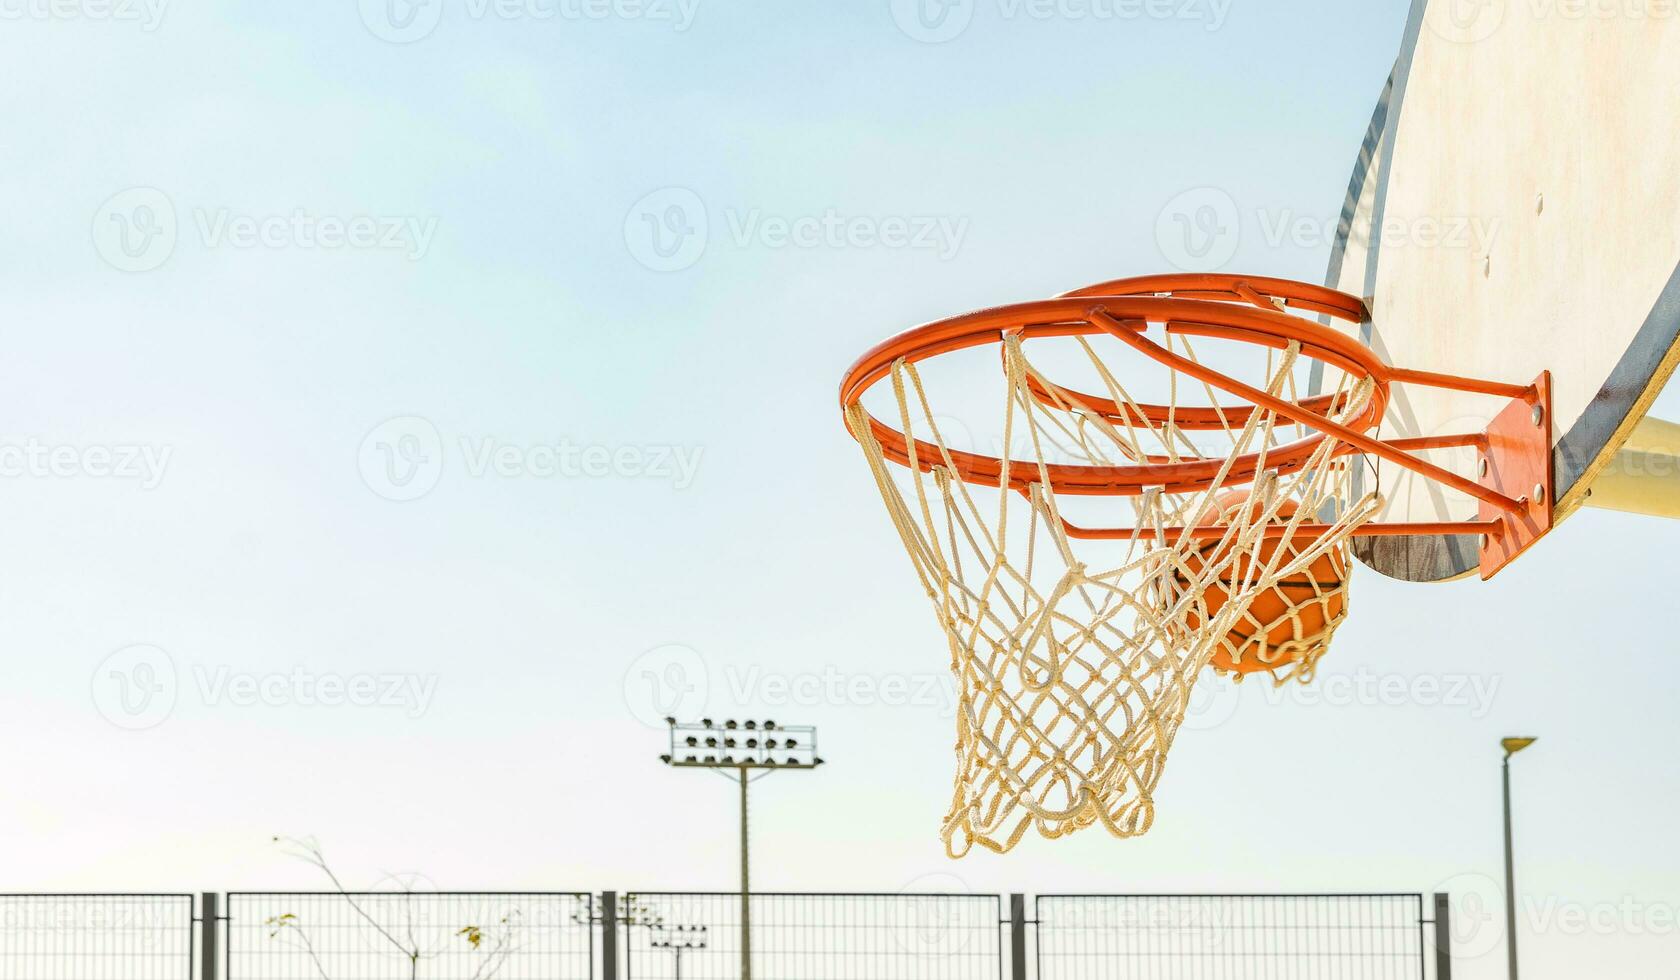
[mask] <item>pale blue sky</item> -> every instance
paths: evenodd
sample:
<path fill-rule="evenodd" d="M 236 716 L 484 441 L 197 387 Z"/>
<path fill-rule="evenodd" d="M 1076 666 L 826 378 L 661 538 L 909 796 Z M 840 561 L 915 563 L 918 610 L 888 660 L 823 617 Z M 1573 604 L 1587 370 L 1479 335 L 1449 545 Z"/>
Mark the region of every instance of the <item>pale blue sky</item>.
<path fill-rule="evenodd" d="M 1122 843 L 1093 832 L 951 864 L 935 833 L 948 798 L 951 719 L 937 699 L 885 694 L 885 678 L 918 693 L 943 675 L 946 651 L 833 402 L 842 369 L 876 340 L 923 319 L 1169 267 L 1154 234 L 1162 207 L 1188 188 L 1221 187 L 1249 213 L 1332 219 L 1406 20 L 1402 0 L 1185 3 L 1191 18 L 1030 17 L 1019 3 L 979 1 L 966 31 L 935 45 L 901 31 L 888 0 L 819 4 L 700 1 L 686 24 L 651 15 L 504 19 L 452 0 L 427 36 L 395 44 L 375 2 L 169 4 L 152 20 L 23 17 L 2 24 L 0 199 L 2 444 L 74 448 L 73 476 L 26 467 L 0 481 L 0 737 L 10 748 L 0 824 L 6 890 L 310 887 L 315 879 L 267 844 L 272 834 L 317 835 L 352 884 L 411 870 L 451 888 L 717 888 L 733 883 L 733 796 L 721 779 L 661 769 L 639 677 L 673 659 L 708 672 L 682 708 L 818 724 L 828 767 L 766 780 L 756 794 L 757 881 L 763 888 L 891 890 L 933 874 L 981 891 L 1484 891 L 1500 875 L 1497 737 L 1523 731 L 1543 738 L 1519 763 L 1521 881 L 1537 907 L 1680 904 L 1680 854 L 1669 843 L 1680 783 L 1666 747 L 1676 736 L 1670 570 L 1680 526 L 1585 512 L 1498 580 L 1424 588 L 1358 574 L 1351 618 L 1324 670 L 1355 694 L 1273 703 L 1255 686 L 1178 742 L 1149 837 Z M 1553 921 L 1528 938 L 1530 977 L 1632 974 L 1680 959 L 1680 932 L 1577 934 Z M 768 227 L 828 215 L 930 221 L 936 246 L 779 245 Z M 297 671 L 344 680 L 397 675 L 396 705 L 307 705 L 290 687 L 252 705 L 222 682 Z M 476 452 L 559 443 L 618 455 L 611 475 L 474 472 Z M 635 207 L 655 203 L 698 200 L 708 225 L 703 254 L 658 256 Z M 1246 228 L 1232 268 L 1320 281 L 1328 243 L 1273 244 Z M 170 669 L 170 710 L 135 721 L 109 684 L 138 658 Z M 1431 678 L 1489 693 L 1446 705 L 1356 693 L 1372 677 Z M 168 453 L 155 478 L 93 476 L 102 448 Z M 174 212 L 173 251 L 122 253 L 141 236 L 134 200 Z M 443 461 L 433 489 L 381 481 L 408 446 Z M 316 248 L 315 230 L 362 217 L 392 246 Z M 773 677 L 826 689 L 832 675 L 853 692 L 777 705 Z M 235 226 L 274 216 L 275 245 L 239 246 Z M 1499 976 L 1501 957 L 1482 955 L 1462 975 Z"/>

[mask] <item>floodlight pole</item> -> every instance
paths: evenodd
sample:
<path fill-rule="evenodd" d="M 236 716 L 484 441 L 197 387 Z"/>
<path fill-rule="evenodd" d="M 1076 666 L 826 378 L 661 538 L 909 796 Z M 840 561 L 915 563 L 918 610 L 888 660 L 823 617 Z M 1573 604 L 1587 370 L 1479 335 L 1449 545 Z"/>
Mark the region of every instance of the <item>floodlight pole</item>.
<path fill-rule="evenodd" d="M 1516 896 L 1514 884 L 1512 817 L 1509 764 L 1511 756 L 1532 744 L 1536 739 L 1532 737 L 1512 737 L 1503 739 L 1501 743 L 1505 753 L 1502 762 L 1503 814 L 1504 826 L 1504 862 L 1505 866 L 1508 969 L 1509 980 L 1518 980 L 1518 962 L 1516 924 Z"/>
<path fill-rule="evenodd" d="M 740 812 L 739 831 L 741 926 L 741 971 L 743 980 L 751 980 L 751 935 L 748 812 L 748 769 L 746 765 L 738 767 Z"/>
<path fill-rule="evenodd" d="M 666 719 L 670 732 L 670 750 L 660 761 L 674 768 L 734 769 L 739 786 L 740 916 L 741 980 L 752 980 L 749 837 L 749 770 L 762 769 L 761 776 L 780 769 L 811 770 L 825 761 L 816 755 L 816 732 L 812 726 L 779 726 L 773 721 L 727 721 L 718 726 L 709 718 L 697 723 L 679 723 L 673 718 Z"/>
<path fill-rule="evenodd" d="M 1507 901 L 1507 924 L 1508 974 L 1509 980 L 1518 980 L 1518 970 L 1514 881 L 1509 756 L 1507 752 L 1502 762 L 1503 810 L 1504 834 L 1504 855 Z"/>

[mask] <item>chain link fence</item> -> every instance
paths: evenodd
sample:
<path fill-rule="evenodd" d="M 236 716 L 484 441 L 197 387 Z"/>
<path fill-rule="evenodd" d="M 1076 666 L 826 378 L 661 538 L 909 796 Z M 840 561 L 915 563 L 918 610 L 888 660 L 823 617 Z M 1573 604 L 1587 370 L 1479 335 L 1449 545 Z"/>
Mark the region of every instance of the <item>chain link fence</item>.
<path fill-rule="evenodd" d="M 1276 895 L 1040 895 L 1029 905 L 1023 897 L 962 893 L 755 893 L 744 924 L 740 895 L 728 892 L 299 892 L 206 893 L 197 900 L 185 894 L 0 895 L 0 980 L 685 980 L 743 980 L 785 980 L 1248 980 L 1451 980 L 1451 957 L 1446 945 L 1447 896 L 1437 894 L 1429 907 L 1420 894 Z"/>

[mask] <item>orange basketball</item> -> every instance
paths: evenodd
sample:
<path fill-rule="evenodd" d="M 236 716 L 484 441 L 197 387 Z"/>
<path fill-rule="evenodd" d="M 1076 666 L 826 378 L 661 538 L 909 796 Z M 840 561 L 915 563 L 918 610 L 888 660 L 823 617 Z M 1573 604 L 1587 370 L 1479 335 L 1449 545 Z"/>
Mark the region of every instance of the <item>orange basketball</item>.
<path fill-rule="evenodd" d="M 1346 548 L 1336 548 L 1317 558 L 1305 569 L 1294 572 L 1258 594 L 1237 624 L 1222 638 L 1210 662 L 1217 669 L 1242 675 L 1273 670 L 1303 660 L 1310 662 L 1322 655 L 1333 631 L 1345 616 L 1347 563 Z M 1275 567 L 1282 569 L 1299 558 L 1311 545 L 1305 540 L 1277 538 L 1263 541 L 1254 554 L 1239 554 L 1207 584 L 1201 605 L 1209 619 L 1217 615 L 1229 599 L 1229 592 L 1270 566 L 1280 546 L 1285 551 Z M 1184 560 L 1190 574 L 1198 578 L 1209 565 L 1218 566 L 1226 561 L 1221 541 L 1210 541 Z M 1204 516 L 1204 523 L 1226 523 L 1250 498 L 1245 490 L 1221 495 L 1215 507 Z M 1202 620 L 1200 608 L 1186 615 L 1186 626 L 1194 631 Z M 1279 508 L 1278 517 L 1289 518 L 1297 511 L 1293 502 L 1285 501 Z M 1176 576 L 1180 586 L 1189 587 L 1190 581 L 1181 572 Z M 1250 565 L 1256 561 L 1259 566 L 1251 574 Z"/>

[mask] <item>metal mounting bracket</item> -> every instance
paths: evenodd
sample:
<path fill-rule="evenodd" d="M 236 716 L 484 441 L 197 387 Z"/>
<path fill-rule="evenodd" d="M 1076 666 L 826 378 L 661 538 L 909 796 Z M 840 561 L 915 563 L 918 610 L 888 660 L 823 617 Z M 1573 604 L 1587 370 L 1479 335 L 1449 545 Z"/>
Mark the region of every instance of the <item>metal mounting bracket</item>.
<path fill-rule="evenodd" d="M 1554 498 L 1551 441 L 1551 381 L 1549 372 L 1542 372 L 1534 383 L 1532 396 L 1514 399 L 1489 425 L 1478 468 L 1480 484 L 1527 504 L 1521 512 L 1508 512 L 1485 501 L 1480 503 L 1479 516 L 1483 522 L 1495 521 L 1494 529 L 1481 537 L 1480 570 L 1483 581 L 1491 578 L 1553 528 Z"/>

